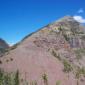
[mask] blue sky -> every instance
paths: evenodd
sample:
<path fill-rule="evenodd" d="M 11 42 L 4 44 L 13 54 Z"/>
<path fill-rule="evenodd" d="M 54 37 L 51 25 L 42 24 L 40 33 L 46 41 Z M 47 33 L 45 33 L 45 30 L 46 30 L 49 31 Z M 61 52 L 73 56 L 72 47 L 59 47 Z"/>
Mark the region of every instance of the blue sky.
<path fill-rule="evenodd" d="M 40 28 L 64 16 L 69 15 L 75 16 L 75 18 L 79 20 L 80 19 L 81 22 L 85 23 L 85 11 L 84 13 L 85 7 L 85 0 L 0 0 L 0 37 L 7 41 L 9 44 L 13 44 L 19 41 L 24 37 L 30 33 L 35 31 Z M 83 21 L 81 21 L 82 18 Z"/>

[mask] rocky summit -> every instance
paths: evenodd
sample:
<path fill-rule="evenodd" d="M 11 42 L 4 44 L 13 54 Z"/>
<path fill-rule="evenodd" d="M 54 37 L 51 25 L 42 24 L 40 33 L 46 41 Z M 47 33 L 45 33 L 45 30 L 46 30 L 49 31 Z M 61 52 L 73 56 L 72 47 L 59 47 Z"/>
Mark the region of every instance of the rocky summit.
<path fill-rule="evenodd" d="M 60 19 L 55 22 L 50 24 L 35 32 L 31 34 L 26 36 L 23 40 L 12 47 L 10 49 L 4 56 L 0 58 L 0 62 L 3 62 L 1 63 L 0 64 L 0 68 L 4 70 L 4 72 L 12 73 L 18 71 L 19 75 L 19 84 L 22 85 L 85 85 L 85 33 L 84 31 L 85 27 L 83 26 L 81 26 L 81 24 L 75 20 L 74 19 L 73 17 L 69 16 L 65 16 L 65 17 Z M 10 84 L 13 85 L 15 84 Z"/>

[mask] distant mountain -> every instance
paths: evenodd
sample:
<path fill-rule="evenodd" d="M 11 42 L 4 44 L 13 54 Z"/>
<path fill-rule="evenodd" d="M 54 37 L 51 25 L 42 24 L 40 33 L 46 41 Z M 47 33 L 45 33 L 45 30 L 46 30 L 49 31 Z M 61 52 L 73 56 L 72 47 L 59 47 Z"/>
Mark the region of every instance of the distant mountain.
<path fill-rule="evenodd" d="M 7 53 L 8 54 L 3 56 L 5 57 L 0 58 L 0 62 L 1 60 L 2 64 L 0 64 L 0 68 L 4 69 L 5 72 L 16 72 L 17 70 L 19 71 L 20 85 L 59 85 L 85 85 L 85 33 L 83 29 L 85 28 L 84 26 L 80 26 L 82 25 L 76 21 L 73 17 L 69 16 L 64 16 L 66 17 L 62 18 L 59 20 L 46 26 L 39 30 L 25 37 L 22 41 L 10 48 L 9 52 Z"/>
<path fill-rule="evenodd" d="M 3 55 L 9 47 L 9 46 L 4 40 L 0 38 L 0 57 L 3 56 Z"/>

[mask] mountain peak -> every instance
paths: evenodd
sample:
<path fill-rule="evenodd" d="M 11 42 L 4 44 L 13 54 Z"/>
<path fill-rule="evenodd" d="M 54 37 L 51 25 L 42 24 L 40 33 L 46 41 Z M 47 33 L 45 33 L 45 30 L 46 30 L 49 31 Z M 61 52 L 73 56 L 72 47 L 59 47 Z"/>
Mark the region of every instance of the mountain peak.
<path fill-rule="evenodd" d="M 74 22 L 79 23 L 72 17 L 74 16 L 72 16 L 66 15 L 68 16 L 65 16 L 56 22 L 61 21 L 63 21 L 68 22 L 66 21 L 70 22 Z"/>
<path fill-rule="evenodd" d="M 72 30 L 75 31 L 79 31 L 79 27 L 80 23 L 76 21 L 73 17 L 74 16 L 64 16 L 64 17 L 60 19 L 53 23 L 53 25 L 57 26 L 58 27 L 62 26 L 63 28 L 67 28 Z"/>
<path fill-rule="evenodd" d="M 62 18 L 69 19 L 73 19 L 73 16 L 67 15 Z"/>

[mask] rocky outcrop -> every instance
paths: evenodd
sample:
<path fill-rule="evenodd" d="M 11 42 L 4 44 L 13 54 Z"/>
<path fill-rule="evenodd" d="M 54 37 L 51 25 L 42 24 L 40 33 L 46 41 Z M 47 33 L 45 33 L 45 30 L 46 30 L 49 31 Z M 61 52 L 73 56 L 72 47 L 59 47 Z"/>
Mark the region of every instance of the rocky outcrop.
<path fill-rule="evenodd" d="M 62 33 L 65 38 L 69 43 L 71 47 L 76 48 L 78 48 L 85 47 L 84 43 L 85 43 L 83 39 L 81 38 L 85 36 L 84 29 L 84 27 L 83 27 L 79 24 L 80 23 L 73 19 L 75 18 L 68 16 L 67 16 L 63 18 L 58 21 L 57 21 L 52 25 L 55 27 L 61 28 L 62 29 Z"/>

